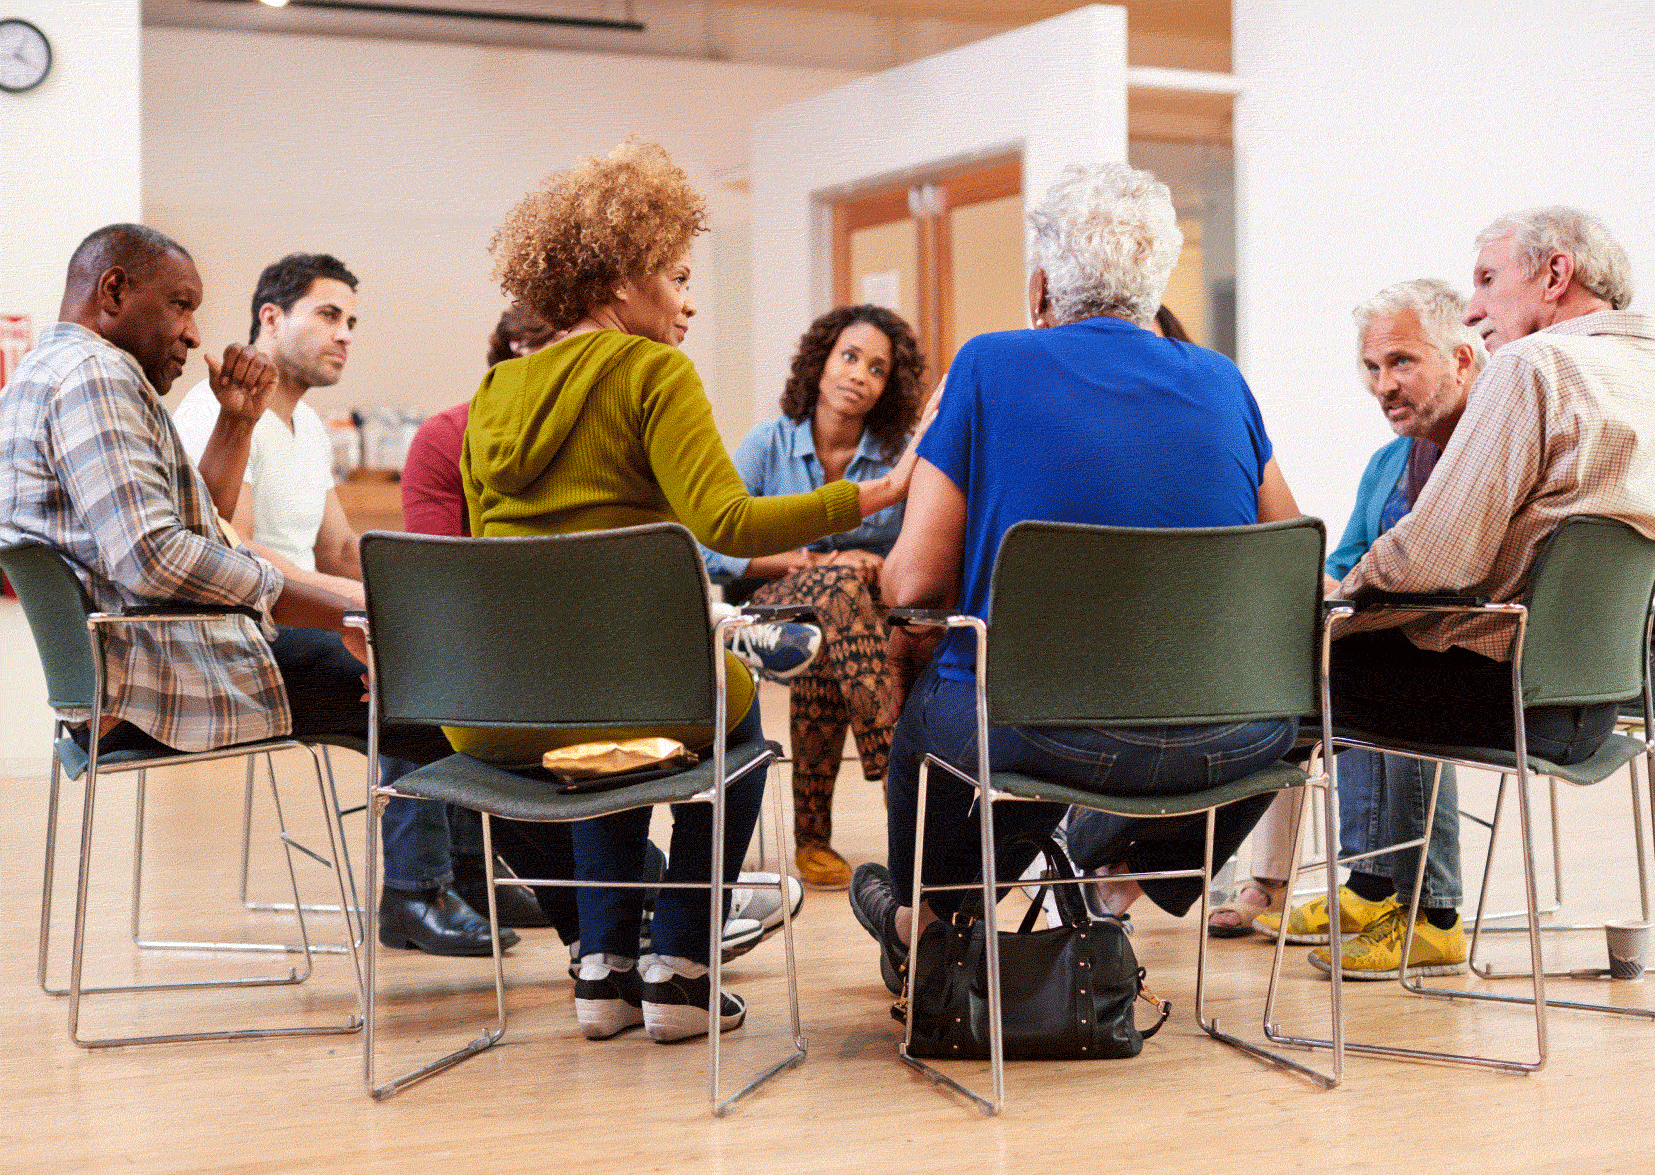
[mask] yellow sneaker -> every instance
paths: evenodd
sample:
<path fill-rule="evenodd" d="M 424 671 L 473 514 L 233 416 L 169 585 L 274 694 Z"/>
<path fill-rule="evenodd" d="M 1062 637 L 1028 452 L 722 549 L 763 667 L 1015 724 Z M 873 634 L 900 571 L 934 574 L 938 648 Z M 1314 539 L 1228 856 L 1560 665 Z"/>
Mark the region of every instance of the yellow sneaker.
<path fill-rule="evenodd" d="M 1399 905 L 1394 894 L 1381 902 L 1370 902 L 1346 886 L 1340 886 L 1339 891 L 1341 937 L 1358 935 L 1379 921 Z M 1289 944 L 1310 945 L 1324 945 L 1328 943 L 1328 927 L 1327 900 L 1324 896 L 1291 910 L 1288 915 L 1286 940 Z M 1270 912 L 1259 916 L 1253 923 L 1254 928 L 1272 939 L 1279 935 L 1281 914 Z"/>
<path fill-rule="evenodd" d="M 1341 973 L 1344 978 L 1354 980 L 1400 979 L 1400 959 L 1407 920 L 1405 911 L 1397 905 L 1383 918 L 1353 940 L 1341 944 Z M 1467 942 L 1462 920 L 1456 917 L 1454 925 L 1446 930 L 1437 929 L 1422 917 L 1416 921 L 1407 970 L 1408 976 L 1433 976 L 1457 974 L 1467 971 Z M 1331 972 L 1331 950 L 1324 946 L 1310 953 L 1308 962 L 1323 972 Z"/>

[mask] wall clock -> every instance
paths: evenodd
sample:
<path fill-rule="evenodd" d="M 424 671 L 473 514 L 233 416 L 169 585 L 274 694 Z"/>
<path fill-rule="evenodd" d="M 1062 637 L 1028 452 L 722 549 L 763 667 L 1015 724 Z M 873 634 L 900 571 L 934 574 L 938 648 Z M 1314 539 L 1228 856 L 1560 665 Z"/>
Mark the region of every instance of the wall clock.
<path fill-rule="evenodd" d="M 39 28 L 27 21 L 19 19 L 2 19 L 0 23 L 0 90 L 19 93 L 32 89 L 45 79 L 51 69 L 52 55 L 49 41 Z"/>

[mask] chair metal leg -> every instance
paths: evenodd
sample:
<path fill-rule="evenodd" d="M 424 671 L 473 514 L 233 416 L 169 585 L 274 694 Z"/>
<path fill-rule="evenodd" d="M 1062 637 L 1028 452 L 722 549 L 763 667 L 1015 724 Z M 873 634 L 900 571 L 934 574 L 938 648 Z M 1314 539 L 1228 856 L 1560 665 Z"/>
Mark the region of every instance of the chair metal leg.
<path fill-rule="evenodd" d="M 71 1041 L 84 1048 L 100 1048 L 157 1043 L 339 1034 L 356 1031 L 361 1022 L 354 1014 L 345 1024 L 158 1034 L 122 1037 L 84 1038 L 80 1035 L 80 1014 L 83 995 L 101 992 L 178 990 L 185 989 L 289 985 L 303 981 L 296 968 L 291 968 L 287 977 L 265 977 L 220 981 L 204 981 L 88 987 L 83 984 L 87 911 L 98 770 L 98 716 L 95 711 L 92 725 L 83 808 L 80 858 L 78 867 L 68 1004 L 68 1025 Z M 287 862 L 296 895 L 297 887 L 290 854 Z M 309 974 L 310 958 L 307 951 L 305 976 Z"/>
<path fill-rule="evenodd" d="M 1198 1022 L 1211 1037 L 1268 1063 L 1309 1078 L 1325 1088 L 1336 1087 L 1342 1078 L 1343 1042 L 1338 976 L 1334 978 L 1333 997 L 1330 1003 L 1332 1038 L 1334 1042 L 1334 1066 L 1332 1075 L 1321 1073 L 1283 1055 L 1221 1030 L 1218 1017 L 1206 1018 L 1204 1005 L 1206 912 L 1204 908 L 1199 931 L 1202 942 L 1198 957 L 1196 1011 Z M 1285 935 L 1278 933 L 1265 1004 L 1264 1025 L 1267 1036 L 1273 1028 L 1272 1016 L 1285 944 Z M 1292 841 L 1290 880 L 1297 877 L 1302 867 L 1303 819 L 1295 823 Z M 1306 783 L 1321 789 L 1323 802 L 1321 809 L 1312 808 L 1312 815 L 1320 813 L 1322 826 L 1332 827 L 1331 788 L 1325 779 Z M 1326 891 L 1336 907 L 1337 873 L 1331 852 L 1322 856 L 1327 882 Z M 1207 869 L 1211 870 L 1211 849 L 1214 830 L 1215 812 L 1208 811 Z"/>
<path fill-rule="evenodd" d="M 1645 834 L 1636 758 L 1628 762 L 1631 792 L 1631 803 L 1638 870 L 1641 917 L 1643 921 L 1650 921 L 1650 891 Z M 1651 811 L 1651 820 L 1655 822 L 1655 811 Z"/>
<path fill-rule="evenodd" d="M 293 902 L 287 905 L 287 910 L 299 912 L 297 923 L 300 941 L 296 943 L 271 943 L 193 940 L 147 939 L 142 936 L 140 921 L 144 835 L 147 791 L 147 772 L 138 770 L 133 869 L 130 915 L 132 940 L 137 948 L 149 950 L 203 950 L 221 952 L 302 954 L 305 959 L 303 971 L 287 982 L 302 982 L 309 977 L 313 964 L 313 954 L 325 949 L 310 943 L 302 912 L 312 907 L 300 907 L 296 875 L 293 869 L 292 852 L 295 848 L 331 870 L 334 863 L 296 841 L 288 834 L 272 762 L 273 756 L 267 753 L 263 756 L 266 762 L 270 790 L 276 813 L 279 841 L 284 846 Z M 327 953 L 345 953 L 345 947 L 333 946 Z M 253 760 L 248 757 L 250 771 Z"/>
<path fill-rule="evenodd" d="M 376 1083 L 376 991 L 378 943 L 378 902 L 367 902 L 366 965 L 364 980 L 364 1079 L 370 1096 L 381 1101 L 492 1046 L 503 1037 L 506 1026 L 502 953 L 499 938 L 498 911 L 494 887 L 492 835 L 489 813 L 481 812 L 496 1000 L 496 1025 L 460 1048 L 383 1083 Z M 370 895 L 378 891 L 379 820 L 389 797 L 373 793 L 377 776 L 377 755 L 370 755 L 368 782 L 370 801 L 366 854 L 366 884 Z"/>
<path fill-rule="evenodd" d="M 1531 1062 L 1480 1057 L 1346 1041 L 1343 1046 L 1346 1051 L 1403 1059 L 1438 1061 L 1517 1072 L 1534 1072 L 1544 1066 L 1546 1055 L 1545 1001 L 1542 976 L 1538 973 L 1541 948 L 1539 933 L 1532 929 L 1537 923 L 1537 900 L 1526 788 L 1526 771 L 1520 771 L 1518 781 L 1526 877 L 1525 894 L 1529 912 L 1531 958 L 1535 960 L 1537 973 L 1533 977 L 1536 999 L 1427 987 L 1407 978 L 1406 961 L 1411 951 L 1414 925 L 1423 888 L 1426 852 L 1432 831 L 1441 772 L 1439 762 L 1428 801 L 1424 833 L 1418 844 L 1420 854 L 1402 949 L 1399 984 L 1410 993 L 1449 999 L 1453 997 L 1536 1004 L 1537 1059 Z M 1276 1042 L 1312 1048 L 1335 1048 L 1333 1040 L 1287 1035 L 1277 1029 L 1266 1033 Z M 1336 978 L 1340 968 L 1340 954 L 1330 935 L 1330 978 Z M 1408 845 L 1393 845 L 1360 857 L 1369 857 L 1393 852 Z M 1520 732 L 1518 762 L 1525 761 Z"/>
<path fill-rule="evenodd" d="M 720 1098 L 719 1066 L 715 1059 L 710 1065 L 709 1101 L 713 1115 L 722 1117 L 737 1102 L 783 1071 L 797 1067 L 805 1061 L 808 1049 L 803 1032 L 798 993 L 796 959 L 791 920 L 791 897 L 788 884 L 791 873 L 786 861 L 782 831 L 785 814 L 780 787 L 771 788 L 777 839 L 778 877 L 777 886 L 782 905 L 785 964 L 789 993 L 790 1025 L 794 1045 L 789 1055 L 754 1074 L 740 1089 L 727 1097 Z M 722 1034 L 717 1019 L 722 997 L 722 853 L 724 834 L 721 802 L 715 805 L 713 867 L 716 874 L 711 919 L 712 937 L 709 944 L 709 968 L 714 974 L 709 1011 L 709 1043 L 716 1059 Z M 762 833 L 762 816 L 758 826 Z"/>
<path fill-rule="evenodd" d="M 1478 911 L 1473 927 L 1473 943 L 1471 953 L 1472 970 L 1482 975 L 1476 964 L 1476 940 L 1481 933 L 1526 933 L 1526 925 L 1521 923 L 1512 925 L 1485 925 L 1491 921 L 1525 917 L 1522 909 L 1499 912 L 1484 912 L 1504 795 L 1508 774 L 1501 774 L 1497 792 L 1494 812 L 1487 822 L 1463 809 L 1460 814 L 1489 830 L 1489 841 L 1478 905 Z M 1563 902 L 1562 838 L 1559 812 L 1557 780 L 1551 779 L 1549 783 L 1553 888 L 1553 903 L 1539 909 L 1541 915 L 1550 915 L 1561 909 Z M 1542 931 L 1588 929 L 1583 926 L 1556 924 L 1542 926 Z"/>
<path fill-rule="evenodd" d="M 899 1059 L 934 1083 L 948 1088 L 966 1099 L 987 1116 L 997 1114 L 1003 1106 L 1003 1075 L 995 1074 L 999 1079 L 992 1099 L 986 1099 L 911 1053 L 915 968 L 912 964 L 920 938 L 920 910 L 923 900 L 922 870 L 929 778 L 936 766 L 942 766 L 969 784 L 975 781 L 927 754 L 922 765 L 916 804 L 916 836 L 912 875 L 909 952 L 910 964 L 905 970 L 903 1006 L 910 1010 L 903 1040 L 899 1048 Z M 989 967 L 990 1022 L 998 1024 L 997 941 L 995 958 Z M 985 910 L 991 910 L 995 904 L 995 892 L 993 886 L 984 886 Z M 986 809 L 989 805 L 986 797 L 980 795 L 978 802 Z M 997 1038 L 991 1034 L 991 1072 L 993 1046 Z M 985 920 L 985 935 L 991 925 Z"/>
<path fill-rule="evenodd" d="M 254 763 L 249 757 L 243 818 L 241 872 L 239 897 L 243 908 L 252 911 L 290 913 L 296 908 L 294 903 L 285 901 L 266 902 L 252 899 L 249 890 Z M 344 828 L 344 818 L 362 808 L 346 809 L 340 804 L 328 749 L 324 744 L 317 769 L 319 781 L 324 778 L 330 798 L 330 822 L 339 829 L 337 839 L 330 834 L 330 843 L 349 845 Z M 351 949 L 339 944 L 313 944 L 313 950 L 321 953 L 340 954 L 361 946 L 363 912 L 357 892 L 354 870 L 348 850 L 340 859 L 349 892 L 349 906 L 356 918 Z M 309 913 L 338 913 L 343 907 L 329 903 L 305 903 L 302 908 Z M 272 754 L 264 756 L 273 794 L 276 788 Z M 290 844 L 318 860 L 322 858 L 299 842 L 286 837 Z"/>
<path fill-rule="evenodd" d="M 67 989 L 53 990 L 48 980 L 50 940 L 57 837 L 57 822 L 62 779 L 62 767 L 56 743 L 65 729 L 61 721 L 55 725 L 47 811 L 40 923 L 38 936 L 37 981 L 42 990 L 48 994 L 59 995 L 67 994 Z"/>
<path fill-rule="evenodd" d="M 1481 914 L 1489 886 L 1495 835 L 1500 817 L 1507 776 L 1502 775 L 1490 831 L 1490 845 L 1479 896 L 1477 921 L 1473 923 L 1469 954 L 1469 964 L 1472 972 L 1480 978 L 1493 980 L 1523 978 L 1529 973 L 1521 971 L 1499 971 L 1491 964 L 1479 964 L 1478 955 L 1481 933 L 1526 932 L 1527 924 L 1489 928 L 1481 924 L 1488 918 L 1521 917 L 1524 911 L 1515 911 L 1508 914 Z M 1631 803 L 1638 872 L 1640 906 L 1644 921 L 1649 919 L 1649 882 L 1640 790 L 1637 773 L 1637 759 L 1628 762 L 1631 787 Z M 1540 933 L 1602 931 L 1604 922 L 1547 923 L 1540 926 Z M 1550 970 L 1547 976 L 1561 978 L 1602 978 L 1602 969 Z M 1553 1006 L 1572 1006 L 1589 1009 L 1618 1010 L 1633 1017 L 1642 1013 L 1640 1009 L 1617 1009 L 1607 1005 L 1587 1004 L 1564 1005 L 1554 999 Z M 1557 780 L 1550 780 L 1555 854 L 1557 850 Z M 1554 856 L 1554 871 L 1561 878 L 1561 861 Z M 1541 914 L 1548 914 L 1559 907 L 1540 909 Z M 1556 888 L 1561 899 L 1560 885 Z"/>

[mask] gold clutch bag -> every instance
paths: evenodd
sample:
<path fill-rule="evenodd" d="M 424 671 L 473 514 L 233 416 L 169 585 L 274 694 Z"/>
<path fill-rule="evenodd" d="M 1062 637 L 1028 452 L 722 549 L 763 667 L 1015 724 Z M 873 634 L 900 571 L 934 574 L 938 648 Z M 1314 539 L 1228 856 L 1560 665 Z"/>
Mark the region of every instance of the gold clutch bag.
<path fill-rule="evenodd" d="M 568 792 L 598 790 L 661 777 L 697 763 L 699 757 L 677 740 L 663 737 L 645 737 L 614 741 L 605 741 L 577 744 L 544 752 L 542 762 L 544 768 L 567 785 L 563 790 Z"/>

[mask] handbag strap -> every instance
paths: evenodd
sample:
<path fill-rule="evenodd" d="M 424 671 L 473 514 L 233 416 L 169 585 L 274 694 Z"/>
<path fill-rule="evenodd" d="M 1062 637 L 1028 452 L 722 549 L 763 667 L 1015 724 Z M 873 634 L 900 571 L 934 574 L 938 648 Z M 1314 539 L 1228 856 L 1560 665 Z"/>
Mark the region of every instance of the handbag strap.
<path fill-rule="evenodd" d="M 1055 881 L 1070 883 L 1044 886 L 1031 909 L 1043 906 L 1048 889 L 1055 893 L 1060 917 L 1065 925 L 1079 927 L 1090 926 L 1091 918 L 1079 885 L 1074 883 L 1077 877 L 1067 854 L 1048 836 L 1040 847 L 1040 854 L 1045 857 L 1049 876 Z M 1024 922 L 1033 925 L 1027 917 Z"/>
<path fill-rule="evenodd" d="M 1166 1022 L 1170 1014 L 1171 1006 L 1170 1001 L 1161 1000 L 1145 988 L 1144 983 L 1147 973 L 1145 968 L 1139 966 L 1137 976 L 1137 997 L 1146 1001 L 1158 1010 L 1159 1016 L 1156 1022 L 1146 1030 L 1140 1030 L 1140 1036 L 1146 1040 L 1154 1036 Z"/>
<path fill-rule="evenodd" d="M 1042 884 L 1017 929 L 1018 934 L 1030 934 L 1042 911 L 1048 893 L 1056 893 L 1059 915 L 1063 925 L 1080 928 L 1090 926 L 1092 921 L 1078 884 Z M 1077 876 L 1065 852 L 1048 835 L 1038 845 L 1037 856 L 1045 856 L 1047 868 L 1043 876 L 1059 882 L 1076 882 Z M 979 892 L 973 890 L 962 902 L 954 917 L 956 925 L 968 925 L 982 917 L 982 900 Z"/>

